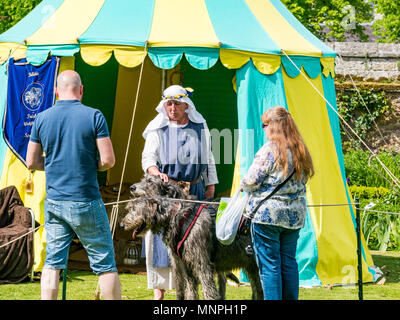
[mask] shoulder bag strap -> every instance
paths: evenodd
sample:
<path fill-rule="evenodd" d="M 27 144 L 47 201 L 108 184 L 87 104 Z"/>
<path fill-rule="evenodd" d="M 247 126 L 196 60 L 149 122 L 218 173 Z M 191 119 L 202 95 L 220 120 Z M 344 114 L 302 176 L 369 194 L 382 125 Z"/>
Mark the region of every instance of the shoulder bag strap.
<path fill-rule="evenodd" d="M 253 211 L 252 213 L 252 217 L 251 218 L 253 217 L 263 203 L 270 198 L 284 186 L 290 178 L 294 175 L 295 171 L 295 168 L 290 175 L 281 183 L 269 194 L 268 195 L 267 197 L 260 201 L 260 202 L 257 206 Z"/>

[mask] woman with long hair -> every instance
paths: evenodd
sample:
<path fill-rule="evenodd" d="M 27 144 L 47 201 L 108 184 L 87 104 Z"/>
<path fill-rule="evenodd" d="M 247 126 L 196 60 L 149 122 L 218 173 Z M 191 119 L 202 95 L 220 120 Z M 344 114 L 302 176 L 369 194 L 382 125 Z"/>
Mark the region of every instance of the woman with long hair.
<path fill-rule="evenodd" d="M 241 181 L 240 188 L 250 194 L 250 199 L 245 211 L 245 215 L 252 217 L 251 231 L 254 251 L 258 265 L 264 294 L 264 300 L 297 300 L 299 292 L 299 279 L 298 266 L 296 260 L 296 248 L 300 230 L 304 226 L 307 210 L 305 197 L 307 180 L 313 176 L 314 172 L 311 156 L 300 134 L 292 117 L 285 108 L 278 106 L 268 110 L 261 116 L 262 126 L 268 140 L 256 154 L 253 162 L 247 173 Z M 262 201 L 279 185 L 289 178 L 284 185 L 270 198 L 266 202 Z"/>

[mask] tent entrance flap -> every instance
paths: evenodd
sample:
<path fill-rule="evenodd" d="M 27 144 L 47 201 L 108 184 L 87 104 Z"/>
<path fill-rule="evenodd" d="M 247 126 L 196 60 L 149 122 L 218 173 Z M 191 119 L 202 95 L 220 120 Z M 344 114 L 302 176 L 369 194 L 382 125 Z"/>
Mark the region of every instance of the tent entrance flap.
<path fill-rule="evenodd" d="M 75 55 L 75 70 L 80 74 L 83 86 L 84 86 L 84 95 L 83 93 L 82 103 L 88 106 L 99 109 L 105 117 L 110 133 L 112 135 L 112 127 L 114 115 L 114 108 L 117 84 L 119 66 L 117 61 L 113 57 L 104 64 L 98 67 L 93 67 L 85 63 L 79 53 Z M 98 172 L 98 178 L 100 185 L 106 185 L 107 172 Z"/>

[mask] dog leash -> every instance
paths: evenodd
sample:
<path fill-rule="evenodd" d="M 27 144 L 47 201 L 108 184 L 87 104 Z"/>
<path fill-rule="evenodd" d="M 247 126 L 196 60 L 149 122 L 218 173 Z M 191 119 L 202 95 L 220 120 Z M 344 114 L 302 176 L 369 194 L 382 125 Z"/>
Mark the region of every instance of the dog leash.
<path fill-rule="evenodd" d="M 218 202 L 216 201 L 213 202 L 207 201 L 194 200 L 175 198 L 170 198 L 159 196 L 154 196 L 150 197 L 142 197 L 134 198 L 126 200 L 113 202 L 103 204 L 106 206 L 110 205 L 126 203 L 131 201 L 135 199 L 158 199 L 170 201 L 187 202 L 191 203 L 206 204 L 214 205 L 219 204 L 219 200 Z"/>
<path fill-rule="evenodd" d="M 153 199 L 158 198 L 169 201 L 167 200 L 182 202 L 198 203 L 203 204 L 212 204 L 214 205 L 220 203 L 218 202 L 209 202 L 205 201 L 193 200 L 174 198 L 170 198 L 164 197 L 158 196 L 160 197 L 140 197 L 141 199 L 145 198 L 146 199 Z M 340 204 L 320 204 L 316 205 L 308 204 L 307 207 L 325 207 L 340 206 L 344 206 L 355 205 L 358 203 L 344 203 Z M 121 204 L 129 202 L 133 200 L 134 199 L 140 199 L 138 198 L 134 198 L 126 200 L 125 200 L 107 203 L 104 204 L 105 206 L 117 204 Z M 368 211 L 373 211 L 386 213 L 387 212 L 372 210 L 366 209 L 362 209 Z M 400 213 L 394 213 L 396 214 L 400 214 Z"/>

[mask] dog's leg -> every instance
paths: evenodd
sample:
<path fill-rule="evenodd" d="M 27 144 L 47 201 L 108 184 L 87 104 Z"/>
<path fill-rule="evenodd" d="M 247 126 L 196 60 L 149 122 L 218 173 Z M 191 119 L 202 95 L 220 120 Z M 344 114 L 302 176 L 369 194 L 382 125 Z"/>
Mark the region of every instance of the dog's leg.
<path fill-rule="evenodd" d="M 176 255 L 171 260 L 171 264 L 175 270 L 174 272 L 176 284 L 176 292 L 177 300 L 199 300 L 197 289 L 198 285 L 197 280 L 193 277 L 192 273 L 188 270 L 184 263 Z"/>
<path fill-rule="evenodd" d="M 213 268 L 211 264 L 199 261 L 199 267 L 194 270 L 196 272 L 195 277 L 200 280 L 199 281 L 202 287 L 203 296 L 205 300 L 219 300 L 219 295 L 215 284 Z"/>
<path fill-rule="evenodd" d="M 218 290 L 220 297 L 221 300 L 225 300 L 226 298 L 226 285 L 227 281 L 225 276 L 223 272 L 219 272 L 217 276 L 218 276 Z"/>
<path fill-rule="evenodd" d="M 198 291 L 198 283 L 195 277 L 194 278 L 192 274 L 189 275 L 188 273 L 188 275 L 185 279 L 186 283 L 185 284 L 186 291 L 185 292 L 185 296 L 187 300 L 199 300 Z"/>
<path fill-rule="evenodd" d="M 180 259 L 174 256 L 171 256 L 171 259 L 170 259 L 174 277 L 175 277 L 176 297 L 177 300 L 185 300 L 185 273 L 184 268 L 181 262 L 177 259 Z"/>
<path fill-rule="evenodd" d="M 252 300 L 263 300 L 264 298 L 264 296 L 260 279 L 258 275 L 257 276 L 253 278 L 250 276 L 249 275 L 252 292 Z"/>
<path fill-rule="evenodd" d="M 254 263 L 247 267 L 245 270 L 249 278 L 252 290 L 252 300 L 263 300 L 264 298 L 261 282 L 259 274 L 259 270 L 257 266 L 255 260 Z"/>

